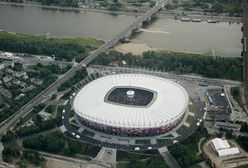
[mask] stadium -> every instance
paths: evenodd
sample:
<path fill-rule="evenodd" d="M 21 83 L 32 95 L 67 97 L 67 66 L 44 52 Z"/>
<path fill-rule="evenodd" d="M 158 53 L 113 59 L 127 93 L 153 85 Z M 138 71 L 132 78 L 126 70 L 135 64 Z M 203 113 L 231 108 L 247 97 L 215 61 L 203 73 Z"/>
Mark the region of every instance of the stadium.
<path fill-rule="evenodd" d="M 183 119 L 188 109 L 188 105 L 189 99 L 186 90 L 180 85 L 167 79 L 155 76 L 142 74 L 116 74 L 99 78 L 85 85 L 75 96 L 72 105 L 78 122 L 83 125 L 95 131 L 117 136 L 140 137 L 154 136 L 167 133 L 179 125 Z"/>

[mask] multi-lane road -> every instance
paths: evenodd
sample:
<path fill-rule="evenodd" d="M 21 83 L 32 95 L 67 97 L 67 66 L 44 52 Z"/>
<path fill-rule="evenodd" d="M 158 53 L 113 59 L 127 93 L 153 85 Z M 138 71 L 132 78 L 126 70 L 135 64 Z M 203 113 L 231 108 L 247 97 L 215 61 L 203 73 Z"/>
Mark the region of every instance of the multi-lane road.
<path fill-rule="evenodd" d="M 23 116 L 30 112 L 34 106 L 38 105 L 42 100 L 57 89 L 62 83 L 66 81 L 73 76 L 73 74 L 83 66 L 86 66 L 93 60 L 101 53 L 105 51 L 111 47 L 115 45 L 122 39 L 131 31 L 132 31 L 140 26 L 145 21 L 157 12 L 165 2 L 167 0 L 158 0 L 155 6 L 150 10 L 140 17 L 133 23 L 122 31 L 116 36 L 110 40 L 105 43 L 97 49 L 91 52 L 92 53 L 81 62 L 77 65 L 69 70 L 69 71 L 59 78 L 52 84 L 35 97 L 6 120 L 0 124 L 0 135 L 4 135 L 3 134 L 7 129 L 11 129 L 12 126 Z"/>

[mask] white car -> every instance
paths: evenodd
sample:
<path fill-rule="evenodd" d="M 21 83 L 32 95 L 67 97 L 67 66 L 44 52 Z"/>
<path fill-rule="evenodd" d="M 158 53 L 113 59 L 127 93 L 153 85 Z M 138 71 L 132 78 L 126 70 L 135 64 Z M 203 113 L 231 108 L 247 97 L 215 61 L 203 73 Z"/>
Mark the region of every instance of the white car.
<path fill-rule="evenodd" d="M 176 144 L 178 141 L 179 140 L 173 140 L 173 144 Z"/>
<path fill-rule="evenodd" d="M 201 124 L 202 120 L 202 119 L 200 119 L 199 121 Z"/>
<path fill-rule="evenodd" d="M 200 126 L 200 122 L 196 122 L 198 123 L 195 125 Z"/>
<path fill-rule="evenodd" d="M 62 119 L 64 119 L 64 116 L 62 116 Z"/>
<path fill-rule="evenodd" d="M 135 150 L 136 151 L 140 150 L 140 147 L 135 147 L 134 151 Z"/>
<path fill-rule="evenodd" d="M 65 109 L 63 109 L 62 113 L 65 113 Z"/>
<path fill-rule="evenodd" d="M 153 148 L 149 146 L 147 149 L 150 150 Z"/>
<path fill-rule="evenodd" d="M 80 136 L 78 135 L 74 136 L 78 139 L 80 139 Z"/>
<path fill-rule="evenodd" d="M 72 132 L 72 135 L 75 136 L 75 134 L 76 133 Z"/>

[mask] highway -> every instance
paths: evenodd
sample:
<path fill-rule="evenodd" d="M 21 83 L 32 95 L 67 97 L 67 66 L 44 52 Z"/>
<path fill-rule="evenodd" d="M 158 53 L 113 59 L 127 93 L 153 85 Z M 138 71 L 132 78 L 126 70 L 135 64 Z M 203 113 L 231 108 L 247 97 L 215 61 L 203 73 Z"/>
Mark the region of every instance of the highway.
<path fill-rule="evenodd" d="M 64 82 L 71 78 L 76 71 L 81 69 L 82 66 L 86 66 L 100 54 L 113 46 L 119 42 L 119 40 L 125 38 L 125 37 L 129 32 L 134 30 L 138 28 L 139 26 L 143 24 L 143 22 L 150 18 L 153 15 L 157 13 L 166 0 L 158 0 L 153 8 L 140 17 L 133 23 L 122 31 L 116 36 L 110 40 L 105 43 L 97 49 L 91 52 L 92 53 L 88 56 L 82 61 L 79 64 L 72 68 L 59 78 L 52 84 L 47 88 L 40 93 L 25 105 L 21 108 L 14 114 L 0 124 L 0 136 L 4 134 L 4 132 L 12 127 L 23 116 L 30 112 L 34 106 L 38 105 L 44 98 L 53 92 Z"/>

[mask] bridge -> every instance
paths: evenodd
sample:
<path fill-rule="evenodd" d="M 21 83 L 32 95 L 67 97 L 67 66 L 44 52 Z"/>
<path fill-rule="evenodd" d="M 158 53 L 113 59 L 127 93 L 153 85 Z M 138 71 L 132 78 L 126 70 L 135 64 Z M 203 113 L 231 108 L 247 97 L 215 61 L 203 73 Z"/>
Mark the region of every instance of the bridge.
<path fill-rule="evenodd" d="M 166 0 L 158 0 L 153 8 L 152 8 L 148 11 L 142 16 L 141 16 L 134 22 L 110 40 L 105 43 L 97 49 L 91 52 L 92 53 L 77 65 L 73 67 L 62 76 L 59 78 L 57 80 L 44 90 L 22 107 L 15 113 L 7 119 L 0 124 L 0 136 L 3 135 L 6 130 L 11 129 L 12 129 L 21 118 L 29 113 L 33 108 L 33 107 L 37 105 L 45 99 L 49 95 L 56 91 L 59 86 L 64 82 L 68 80 L 73 76 L 76 71 L 81 69 L 83 67 L 81 66 L 86 66 L 93 60 L 101 53 L 114 46 L 115 45 L 122 39 L 128 38 L 133 32 L 142 27 L 143 24 L 150 21 L 152 16 L 156 15 L 157 12 L 163 7 L 166 2 Z"/>
<path fill-rule="evenodd" d="M 129 38 L 132 34 L 132 33 L 136 31 L 142 27 L 144 23 L 149 22 L 153 16 L 155 16 L 158 12 L 165 4 L 167 0 L 158 0 L 153 8 L 140 17 L 127 27 L 121 32 L 120 33 L 97 49 L 89 56 L 80 63 L 81 64 L 85 66 L 89 64 L 92 60 L 96 58 L 98 54 L 99 54 L 116 45 L 121 40 Z"/>

